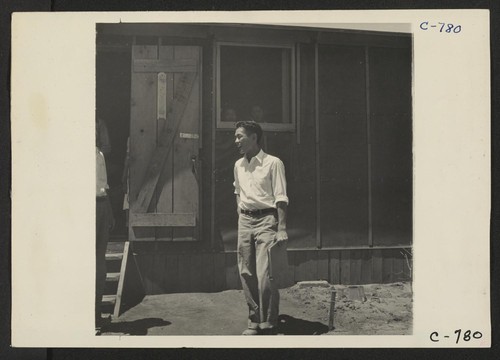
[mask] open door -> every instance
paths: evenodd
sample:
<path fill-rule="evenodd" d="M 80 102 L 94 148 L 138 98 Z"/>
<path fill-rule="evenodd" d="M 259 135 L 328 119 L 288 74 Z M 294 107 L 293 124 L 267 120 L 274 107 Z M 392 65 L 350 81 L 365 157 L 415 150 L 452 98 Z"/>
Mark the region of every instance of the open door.
<path fill-rule="evenodd" d="M 199 239 L 199 205 L 200 165 L 198 160 L 200 144 L 201 78 L 201 48 L 196 46 L 158 46 L 142 45 L 132 47 L 131 110 L 130 143 L 129 240 L 143 240 L 192 241 Z"/>

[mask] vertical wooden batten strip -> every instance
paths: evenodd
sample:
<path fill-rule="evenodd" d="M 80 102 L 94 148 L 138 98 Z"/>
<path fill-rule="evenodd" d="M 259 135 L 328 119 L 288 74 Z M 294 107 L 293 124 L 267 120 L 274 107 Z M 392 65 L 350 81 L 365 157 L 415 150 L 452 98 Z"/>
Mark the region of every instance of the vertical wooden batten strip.
<path fill-rule="evenodd" d="M 403 273 L 405 277 L 405 280 L 410 281 L 412 281 L 412 257 L 410 252 L 409 252 L 405 249 L 401 249 L 402 255 L 404 259 L 404 262 Z"/>
<path fill-rule="evenodd" d="M 291 95 L 288 99 L 289 103 L 288 109 L 286 105 L 287 103 L 287 94 L 291 94 L 290 87 L 293 83 L 293 78 L 287 82 L 288 75 L 293 76 L 293 64 L 288 64 L 286 54 L 286 50 L 282 49 L 282 65 L 281 67 L 282 71 L 281 78 L 282 76 L 281 89 L 281 94 L 282 94 L 281 98 L 282 108 L 282 119 L 292 118 L 291 106 L 294 100 Z"/>
<path fill-rule="evenodd" d="M 190 266 L 189 267 L 190 273 L 189 277 L 190 287 L 190 291 L 195 292 L 201 292 L 204 285 L 205 285 L 202 277 L 205 273 L 209 273 L 209 269 L 203 269 L 203 254 L 199 253 L 195 253 L 190 256 L 189 262 Z"/>
<path fill-rule="evenodd" d="M 318 256 L 317 251 L 312 250 L 306 251 L 296 252 L 294 260 L 295 262 L 295 281 L 309 281 L 318 279 Z"/>
<path fill-rule="evenodd" d="M 393 256 L 393 280 L 394 282 L 405 281 L 404 269 L 405 263 L 404 265 L 405 260 L 402 253 L 398 250 L 394 249 L 392 252 Z"/>
<path fill-rule="evenodd" d="M 296 80 L 294 85 L 292 82 L 292 87 L 295 87 L 296 91 L 295 95 L 296 99 L 295 105 L 296 111 L 295 115 L 296 123 L 296 143 L 300 145 L 301 139 L 300 140 L 301 134 L 301 47 L 300 43 L 295 47 L 296 55 Z"/>
<path fill-rule="evenodd" d="M 159 184 L 155 190 L 153 197 L 156 207 L 156 212 L 163 213 L 173 213 L 173 203 L 174 185 L 171 176 L 174 170 L 173 151 L 166 158 L 158 180 Z M 157 146 L 160 144 L 161 134 L 164 129 L 172 126 L 173 117 L 171 115 L 172 110 L 171 105 L 174 99 L 174 74 L 170 72 L 166 72 L 165 86 L 165 90 L 163 95 L 165 103 L 165 117 L 157 116 L 157 133 L 156 140 Z M 172 228 L 166 227 L 159 227 L 155 229 L 155 239 L 165 241 L 172 240 L 174 232 Z M 174 46 L 159 46 L 158 53 L 159 60 L 174 60 Z"/>
<path fill-rule="evenodd" d="M 362 261 L 361 266 L 361 276 L 360 283 L 363 284 L 368 284 L 372 283 L 372 259 L 373 253 L 371 249 L 367 249 L 369 250 L 361 250 L 361 257 Z"/>
<path fill-rule="evenodd" d="M 299 251 L 294 253 L 293 261 L 294 269 L 294 281 L 296 282 L 303 281 L 302 270 L 301 264 L 304 260 L 304 253 L 303 251 Z"/>
<path fill-rule="evenodd" d="M 314 80 L 315 88 L 314 92 L 315 94 L 315 122 L 316 132 L 315 137 L 316 175 L 316 245 L 319 250 L 322 246 L 321 241 L 321 220 L 320 197 L 321 193 L 320 188 L 321 179 L 320 164 L 320 133 L 319 128 L 320 124 L 319 119 L 319 71 L 318 67 L 319 63 L 318 56 L 318 43 L 317 38 L 314 45 L 315 49 L 314 61 L 315 81 Z"/>
<path fill-rule="evenodd" d="M 178 270 L 179 292 L 192 292 L 191 287 L 191 254 L 184 253 L 178 256 Z"/>
<path fill-rule="evenodd" d="M 329 280 L 329 253 L 330 252 L 321 250 L 317 252 L 317 279 L 320 280 Z"/>
<path fill-rule="evenodd" d="M 358 285 L 361 283 L 362 261 L 362 251 L 360 250 L 351 250 L 350 253 L 350 283 L 353 285 Z"/>
<path fill-rule="evenodd" d="M 132 126 L 132 104 L 133 96 L 132 77 L 135 57 L 134 54 L 134 47 L 136 44 L 136 36 L 132 36 L 130 50 L 130 72 L 131 76 L 130 78 L 129 107 L 130 112 L 129 117 L 129 121 L 128 128 L 129 126 L 128 137 L 128 147 L 129 155 L 130 157 L 131 140 L 130 138 Z M 127 223 L 127 240 L 131 241 L 130 240 L 135 238 L 132 227 Z M 129 164 L 128 165 L 129 167 L 127 175 L 128 188 L 127 201 L 130 194 L 130 160 L 128 160 Z M 134 249 L 133 242 L 130 250 Z M 130 208 L 128 212 L 130 216 Z"/>
<path fill-rule="evenodd" d="M 226 275 L 226 289 L 241 289 L 241 283 L 239 278 L 239 274 L 237 260 L 237 253 L 225 253 Z"/>
<path fill-rule="evenodd" d="M 294 257 L 293 259 L 294 253 L 292 252 L 287 252 L 287 265 L 282 275 L 280 275 L 280 286 L 285 287 L 289 287 L 295 284 L 294 273 Z"/>
<path fill-rule="evenodd" d="M 383 253 L 382 265 L 383 279 L 383 283 L 390 283 L 394 281 L 393 264 L 393 254 L 391 250 L 390 249 L 388 250 L 384 250 Z"/>
<path fill-rule="evenodd" d="M 201 287 L 201 291 L 208 292 L 213 291 L 214 283 L 214 253 L 202 253 L 201 272 L 201 280 L 202 282 Z M 200 267 L 200 264 L 195 265 Z"/>
<path fill-rule="evenodd" d="M 340 284 L 345 285 L 350 285 L 351 283 L 351 265 L 350 261 L 351 257 L 351 250 L 341 250 L 340 253 Z"/>
<path fill-rule="evenodd" d="M 159 255 L 160 255 L 157 248 L 157 241 L 154 241 L 154 251 L 151 255 L 152 257 L 150 266 L 151 266 L 150 270 L 151 288 L 151 293 L 155 295 L 161 293 L 161 292 L 158 285 L 159 279 L 162 273 L 158 271 L 157 267 L 160 262 L 159 259 Z"/>
<path fill-rule="evenodd" d="M 165 265 L 164 263 L 165 273 L 164 286 L 166 293 L 170 293 L 177 292 L 179 287 L 178 262 L 178 255 L 167 255 L 165 259 Z"/>
<path fill-rule="evenodd" d="M 213 262 L 214 270 L 213 291 L 223 291 L 226 287 L 226 262 L 224 253 L 213 253 L 214 258 Z"/>
<path fill-rule="evenodd" d="M 329 282 L 332 284 L 336 284 L 334 285 L 340 284 L 340 251 L 336 250 L 332 250 L 334 251 L 329 251 L 329 271 L 330 269 Z"/>
<path fill-rule="evenodd" d="M 373 247 L 373 232 L 372 209 L 372 171 L 371 167 L 372 163 L 371 148 L 371 121 L 370 94 L 369 90 L 370 84 L 369 61 L 369 49 L 368 45 L 365 49 L 365 80 L 366 112 L 366 119 L 367 141 L 368 181 L 368 243 L 370 247 Z"/>
<path fill-rule="evenodd" d="M 142 267 L 143 273 L 143 278 L 145 282 L 145 288 L 146 294 L 151 295 L 153 294 L 153 289 L 152 282 L 151 277 L 152 279 L 153 265 L 153 259 L 154 253 L 145 253 L 143 259 Z"/>
<path fill-rule="evenodd" d="M 211 248 L 213 249 L 215 246 L 215 188 L 216 172 L 215 166 L 216 124 L 217 121 L 216 116 L 216 112 L 217 100 L 218 94 L 216 93 L 217 89 L 217 75 L 218 77 L 217 68 L 218 55 L 217 46 L 212 34 L 212 101 L 211 142 L 211 212 L 211 217 L 210 238 Z"/>
<path fill-rule="evenodd" d="M 372 253 L 372 279 L 373 283 L 382 283 L 383 279 L 383 250 L 379 249 L 374 249 Z"/>
<path fill-rule="evenodd" d="M 204 47 L 200 46 L 199 48 L 199 52 L 197 69 L 200 83 L 199 102 L 199 135 L 198 146 L 200 150 L 203 148 L 203 105 L 204 82 L 203 77 L 204 51 Z"/>
<path fill-rule="evenodd" d="M 198 207 L 197 211 L 198 221 L 197 227 L 195 231 L 195 236 L 198 241 L 203 240 L 206 245 L 206 240 L 202 237 L 204 227 L 203 210 L 204 205 L 203 202 L 203 191 L 202 187 L 204 182 L 203 169 L 203 163 L 202 161 L 204 152 L 203 151 L 203 95 L 204 91 L 203 66 L 203 47 L 200 47 L 198 61 L 199 87 L 199 121 L 198 132 L 199 136 L 198 145 L 198 157 L 195 164 L 196 170 L 198 174 L 197 176 L 198 184 Z"/>
<path fill-rule="evenodd" d="M 161 72 L 157 74 L 157 100 L 156 107 L 157 111 L 156 124 L 156 145 L 158 148 L 159 144 L 160 124 L 166 125 L 167 100 L 167 75 Z M 159 212 L 158 205 L 160 199 L 161 193 L 162 188 L 158 188 L 154 190 L 153 200 L 155 204 L 154 212 Z M 155 260 L 158 252 L 158 245 L 156 241 L 159 237 L 159 229 L 154 228 L 154 247 L 155 257 L 152 259 Z M 157 36 L 157 60 L 161 59 L 162 38 Z M 164 83 L 162 85 L 159 81 L 164 80 Z M 164 111 L 159 108 L 164 107 Z M 161 73 L 165 76 L 160 76 Z M 160 121 L 160 116 L 163 118 Z M 172 191 L 173 194 L 173 188 Z"/>

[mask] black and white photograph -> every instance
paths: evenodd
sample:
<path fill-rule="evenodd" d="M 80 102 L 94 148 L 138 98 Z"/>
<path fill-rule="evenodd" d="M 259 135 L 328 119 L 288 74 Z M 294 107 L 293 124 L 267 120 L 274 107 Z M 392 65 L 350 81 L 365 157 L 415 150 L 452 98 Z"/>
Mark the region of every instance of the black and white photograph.
<path fill-rule="evenodd" d="M 402 32 L 298 27 L 228 24 L 96 24 L 96 202 L 96 308 L 97 334 L 164 335 L 259 335 L 380 334 L 403 335 L 412 333 L 412 39 L 410 24 L 399 24 Z M 383 24 L 371 28 L 384 29 Z"/>
<path fill-rule="evenodd" d="M 72 58 L 85 57 L 86 75 L 75 78 L 74 88 L 86 89 L 84 101 L 67 89 L 68 103 L 47 110 L 76 115 L 63 125 L 69 136 L 60 141 L 74 144 L 84 156 L 85 175 L 70 185 L 80 194 L 74 205 L 70 200 L 65 209 L 78 237 L 67 244 L 86 247 L 75 259 L 73 281 L 86 284 L 73 306 L 81 320 L 71 328 L 85 336 L 84 346 L 150 346 L 163 338 L 162 346 L 179 346 L 203 337 L 205 344 L 220 344 L 228 336 L 237 336 L 235 342 L 270 345 L 269 336 L 282 339 L 304 336 L 304 345 L 317 334 L 327 346 L 341 346 L 344 339 L 354 346 L 395 343 L 418 346 L 448 346 L 459 325 L 442 326 L 459 308 L 442 304 L 459 281 L 468 281 L 454 271 L 459 263 L 481 275 L 466 295 L 486 300 L 487 232 L 477 232 L 477 244 L 466 244 L 465 220 L 488 213 L 486 175 L 489 162 L 489 143 L 484 142 L 487 107 L 474 99 L 476 123 L 465 121 L 451 100 L 479 98 L 480 86 L 452 91 L 439 81 L 455 76 L 422 69 L 432 60 L 419 49 L 434 36 L 451 43 L 453 56 L 460 59 L 458 40 L 467 29 L 456 21 L 433 31 L 434 17 L 362 17 L 336 15 L 315 20 L 313 16 L 265 18 L 265 12 L 250 15 L 182 17 L 121 14 L 111 18 L 89 14 L 82 49 L 76 48 Z M 475 318 L 483 327 L 470 330 L 478 337 L 463 346 L 484 346 L 489 340 L 489 326 L 482 315 Z M 77 64 L 61 58 L 61 83 L 79 72 Z M 485 85 L 488 77 L 475 75 L 482 67 L 474 64 L 466 78 Z M 49 103 L 37 92 L 26 101 L 39 110 Z M 67 22 L 62 17 L 52 19 L 51 33 Z M 426 325 L 438 308 L 447 310 L 434 317 L 437 327 Z M 75 344 L 78 338 L 62 332 L 59 338 Z M 459 198 L 451 187 L 463 183 Z M 71 155 L 59 150 L 54 160 Z M 72 42 L 66 41 L 59 49 L 64 53 Z M 36 127 L 42 134 L 50 120 Z M 71 169 L 80 167 L 67 160 L 63 163 Z M 459 200 L 470 201 L 468 206 L 455 206 Z M 19 327 L 30 318 L 20 314 Z M 71 210 L 83 202 L 80 215 Z M 85 117 L 69 104 L 79 104 Z M 489 315 L 489 305 L 477 310 Z M 434 53 L 442 45 L 428 45 Z M 90 193 L 96 184 L 95 203 Z M 460 73 L 450 64 L 450 74 Z M 12 250 L 19 253 L 23 242 Z M 434 60 L 441 69 L 445 63 Z"/>

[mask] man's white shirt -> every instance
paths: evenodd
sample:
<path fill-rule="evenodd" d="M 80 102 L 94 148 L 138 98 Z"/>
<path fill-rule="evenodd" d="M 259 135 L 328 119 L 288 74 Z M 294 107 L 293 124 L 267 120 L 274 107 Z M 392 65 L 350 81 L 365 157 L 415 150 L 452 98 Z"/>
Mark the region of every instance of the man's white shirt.
<path fill-rule="evenodd" d="M 278 158 L 261 151 L 248 162 L 245 155 L 235 163 L 234 170 L 234 193 L 240 196 L 240 207 L 244 210 L 255 210 L 269 208 L 276 208 L 276 203 L 281 202 L 289 203 L 286 191 L 286 185 L 285 168 L 283 162 Z"/>

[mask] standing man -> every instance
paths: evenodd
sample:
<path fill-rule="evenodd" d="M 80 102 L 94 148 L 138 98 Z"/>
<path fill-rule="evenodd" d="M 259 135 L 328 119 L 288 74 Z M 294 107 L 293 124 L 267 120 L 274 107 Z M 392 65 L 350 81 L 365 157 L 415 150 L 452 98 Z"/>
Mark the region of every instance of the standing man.
<path fill-rule="evenodd" d="M 110 202 L 107 193 L 108 185 L 105 159 L 103 153 L 97 144 L 100 144 L 99 133 L 97 126 L 96 128 L 96 217 L 96 277 L 95 282 L 96 286 L 95 299 L 95 319 L 96 335 L 100 334 L 103 321 L 101 314 L 101 306 L 104 290 L 106 278 L 106 263 L 105 256 L 110 232 L 114 225 L 114 218 Z"/>
<path fill-rule="evenodd" d="M 242 335 L 275 334 L 279 312 L 279 293 L 275 283 L 277 276 L 273 273 L 271 279 L 270 272 L 269 249 L 272 245 L 281 246 L 285 252 L 285 244 L 288 239 L 286 231 L 286 215 L 288 200 L 286 189 L 285 169 L 281 160 L 264 152 L 260 145 L 263 133 L 262 129 L 258 123 L 251 121 L 241 121 L 236 124 L 235 137 L 235 143 L 243 157 L 235 162 L 234 173 L 234 183 L 239 220 L 238 225 L 238 266 L 244 293 L 249 308 L 248 327 Z"/>

